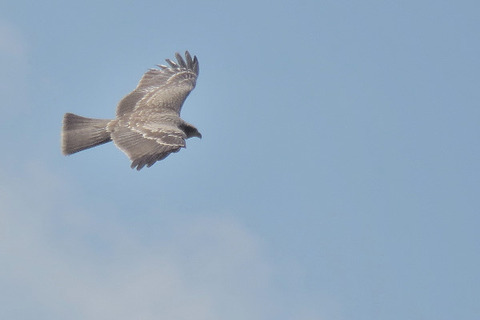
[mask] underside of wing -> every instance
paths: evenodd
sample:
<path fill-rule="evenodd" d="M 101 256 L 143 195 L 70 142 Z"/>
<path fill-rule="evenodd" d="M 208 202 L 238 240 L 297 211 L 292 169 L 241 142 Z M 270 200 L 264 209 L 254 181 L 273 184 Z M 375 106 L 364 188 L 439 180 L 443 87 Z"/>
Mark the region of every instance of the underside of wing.
<path fill-rule="evenodd" d="M 151 69 L 144 74 L 136 89 L 120 101 L 117 108 L 117 116 L 122 116 L 138 108 L 150 107 L 153 108 L 167 108 L 175 111 L 179 113 L 184 101 L 190 92 L 194 89 L 199 72 L 199 65 L 196 55 L 192 58 L 187 50 L 185 53 L 185 59 L 178 53 L 175 54 L 177 62 L 167 59 L 168 66 L 162 65 L 158 65 L 159 69 Z"/>
<path fill-rule="evenodd" d="M 124 123 L 119 123 L 111 135 L 114 142 L 121 150 L 125 152 L 132 162 L 131 167 L 140 170 L 145 166 L 150 167 L 156 162 L 165 158 L 171 153 L 179 151 L 185 144 L 186 135 L 183 131 L 171 125 L 165 124 L 157 124 L 151 125 L 145 124 L 139 125 Z"/>

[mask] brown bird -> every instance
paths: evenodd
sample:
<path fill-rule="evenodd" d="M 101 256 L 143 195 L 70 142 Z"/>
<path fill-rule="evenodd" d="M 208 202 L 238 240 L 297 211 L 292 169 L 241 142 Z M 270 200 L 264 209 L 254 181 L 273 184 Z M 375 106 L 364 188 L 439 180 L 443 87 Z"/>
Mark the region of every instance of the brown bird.
<path fill-rule="evenodd" d="M 159 69 L 151 69 L 145 73 L 136 88 L 119 102 L 116 112 L 116 118 L 112 120 L 86 118 L 70 113 L 64 114 L 62 133 L 62 151 L 65 156 L 111 141 L 129 157 L 132 162 L 131 167 L 140 170 L 145 166 L 150 167 L 157 161 L 164 159 L 171 153 L 178 151 L 186 146 L 185 139 L 193 137 L 202 137 L 199 131 L 192 125 L 180 118 L 180 112 L 183 104 L 188 95 L 195 87 L 199 71 L 199 64 L 196 56 L 192 58 L 188 51 L 185 51 L 185 60 L 179 53 L 175 53 L 177 64 L 169 59 L 165 59 L 169 66 L 158 65 Z"/>

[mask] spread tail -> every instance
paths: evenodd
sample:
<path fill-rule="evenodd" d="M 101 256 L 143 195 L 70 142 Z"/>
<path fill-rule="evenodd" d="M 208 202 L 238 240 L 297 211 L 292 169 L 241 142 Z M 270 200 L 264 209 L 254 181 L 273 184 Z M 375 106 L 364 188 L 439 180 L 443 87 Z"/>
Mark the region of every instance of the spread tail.
<path fill-rule="evenodd" d="M 107 142 L 111 141 L 110 133 L 107 130 L 107 125 L 111 120 L 86 118 L 70 113 L 66 113 L 63 120 L 62 137 L 62 153 L 65 155 L 69 155 Z"/>

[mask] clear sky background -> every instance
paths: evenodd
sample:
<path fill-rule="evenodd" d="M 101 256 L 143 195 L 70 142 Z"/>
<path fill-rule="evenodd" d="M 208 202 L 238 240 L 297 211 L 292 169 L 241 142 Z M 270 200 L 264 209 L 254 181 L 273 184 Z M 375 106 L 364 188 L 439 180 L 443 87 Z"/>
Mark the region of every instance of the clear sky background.
<path fill-rule="evenodd" d="M 480 107 L 480 3 L 476 1 L 101 1 L 1 1 L 0 5 L 0 95 L 1 99 L 0 216 L 0 319 L 116 319 L 263 320 L 480 319 Z M 131 170 L 128 158 L 111 143 L 64 158 L 59 150 L 62 115 L 70 111 L 87 117 L 113 118 L 117 102 L 134 88 L 144 71 L 187 49 L 201 61 L 197 86 L 184 105 L 182 117 L 200 130 L 204 138 L 187 140 L 187 148 L 142 171 Z"/>

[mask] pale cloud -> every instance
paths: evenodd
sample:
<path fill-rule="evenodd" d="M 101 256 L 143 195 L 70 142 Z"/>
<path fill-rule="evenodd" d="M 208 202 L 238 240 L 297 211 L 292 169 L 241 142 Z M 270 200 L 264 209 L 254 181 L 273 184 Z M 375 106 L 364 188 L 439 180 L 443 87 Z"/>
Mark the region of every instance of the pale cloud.
<path fill-rule="evenodd" d="M 31 165 L 21 174 L 14 177 L 3 172 L 0 189 L 2 200 L 0 206 L 0 219 L 1 257 L 7 257 L 0 268 L 0 295 L 10 303 L 0 311 L 2 318 L 53 319 L 214 319 L 264 319 L 269 314 L 268 302 L 271 268 L 263 252 L 261 241 L 235 220 L 227 217 L 208 215 L 192 219 L 172 219 L 168 226 L 170 235 L 147 244 L 138 234 L 139 230 L 130 229 L 119 221 L 109 221 L 108 227 L 97 217 L 98 213 L 88 212 L 80 206 L 75 207 L 72 195 L 74 191 L 60 178 L 39 165 Z"/>
<path fill-rule="evenodd" d="M 275 319 L 315 320 L 339 318 L 335 301 L 328 297 L 317 297 L 299 290 L 295 283 L 306 283 L 301 265 L 280 265 L 272 263 L 262 239 L 227 213 L 215 214 L 207 213 L 183 214 L 152 209 L 152 214 L 163 218 L 154 231 L 141 222 L 133 227 L 123 218 L 127 214 L 106 199 L 105 203 L 85 204 L 88 200 L 67 177 L 39 162 L 16 162 L 16 171 L 6 171 L 0 161 L 0 299 L 4 304 L 0 310 L 0 319 L 76 319 L 107 320 L 194 319 L 198 320 Z"/>

